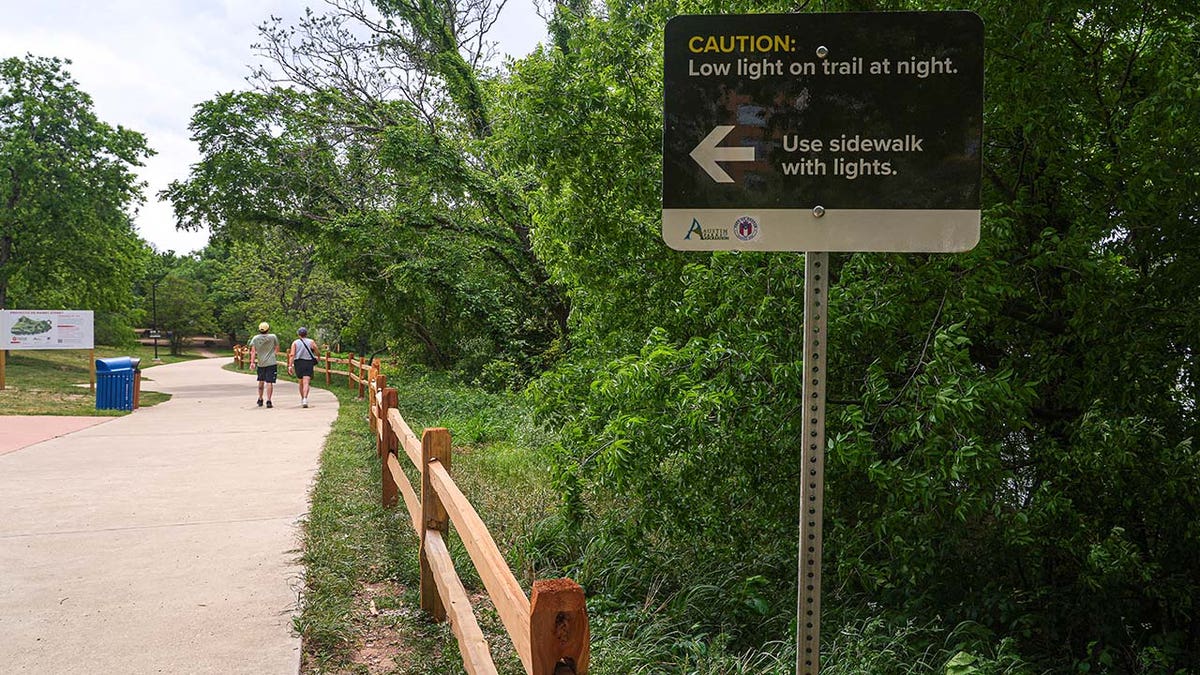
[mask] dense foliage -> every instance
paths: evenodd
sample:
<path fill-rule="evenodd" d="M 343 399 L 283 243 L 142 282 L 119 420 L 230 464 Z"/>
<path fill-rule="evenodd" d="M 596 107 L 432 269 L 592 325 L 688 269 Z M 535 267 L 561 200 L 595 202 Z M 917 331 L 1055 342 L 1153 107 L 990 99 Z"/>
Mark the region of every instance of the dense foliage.
<path fill-rule="evenodd" d="M 274 226 L 303 243 L 336 275 L 364 289 L 408 353 L 472 372 L 542 373 L 530 390 L 544 424 L 562 433 L 553 470 L 564 508 L 537 532 L 541 564 L 559 565 L 585 583 L 609 645 L 644 633 L 640 657 L 611 657 L 627 672 L 672 668 L 709 672 L 787 668 L 795 598 L 802 256 L 785 254 L 678 254 L 659 242 L 662 27 L 679 13 L 813 10 L 793 2 L 557 2 L 550 18 L 550 44 L 499 72 L 486 70 L 467 29 L 487 4 L 378 2 L 378 17 L 354 2 L 334 2 L 330 17 L 308 16 L 297 38 L 268 25 L 265 51 L 284 72 L 253 92 L 225 94 L 203 105 L 193 123 L 205 157 L 190 179 L 169 190 L 183 223 L 206 222 L 230 233 Z M 1200 459 L 1192 443 L 1196 432 L 1200 175 L 1188 156 L 1200 139 L 1200 41 L 1195 7 L 1164 2 L 968 2 L 987 26 L 983 237 L 977 249 L 962 255 L 834 255 L 832 287 L 824 601 L 828 672 L 1186 672 L 1200 668 Z M 820 4 L 823 10 L 941 9 L 941 3 L 853 0 Z"/>
<path fill-rule="evenodd" d="M 989 28 L 985 241 L 967 256 L 836 256 L 832 322 L 825 606 L 834 627 L 869 613 L 979 626 L 984 643 L 1009 637 L 1036 667 L 1156 671 L 1194 666 L 1198 635 L 1190 598 L 1197 597 L 1199 472 L 1195 450 L 1195 313 L 1188 302 L 1196 228 L 1197 173 L 1177 156 L 1197 135 L 1195 80 L 1195 14 L 1142 4 L 1096 9 L 1063 4 L 1000 3 L 975 7 Z M 685 594 L 701 583 L 724 589 L 709 600 L 706 621 L 746 646 L 762 639 L 752 613 L 787 617 L 788 598 L 754 589 L 756 578 L 787 584 L 794 570 L 799 381 L 800 261 L 790 256 L 714 255 L 666 279 L 638 277 L 646 268 L 662 270 L 647 233 L 657 228 L 657 194 L 630 189 L 610 222 L 613 182 L 653 183 L 643 161 L 606 161 L 602 154 L 638 144 L 594 141 L 655 133 L 653 82 L 660 27 L 667 13 L 705 10 L 675 5 L 650 18 L 647 6 L 610 5 L 604 17 L 558 13 L 554 48 L 519 63 L 514 76 L 524 94 L 513 101 L 529 142 L 550 153 L 538 213 L 578 212 L 569 226 L 540 229 L 544 255 L 582 314 L 577 337 L 601 325 L 591 352 L 542 379 L 545 415 L 567 430 L 558 472 L 570 505 L 643 573 L 619 590 L 630 598 L 664 585 Z M 554 155 L 567 123 L 598 132 Z M 630 285 L 664 280 L 675 292 L 639 293 L 617 288 L 627 273 Z M 622 354 L 619 347 L 639 338 L 641 349 Z M 614 347 L 597 373 L 598 349 Z"/>

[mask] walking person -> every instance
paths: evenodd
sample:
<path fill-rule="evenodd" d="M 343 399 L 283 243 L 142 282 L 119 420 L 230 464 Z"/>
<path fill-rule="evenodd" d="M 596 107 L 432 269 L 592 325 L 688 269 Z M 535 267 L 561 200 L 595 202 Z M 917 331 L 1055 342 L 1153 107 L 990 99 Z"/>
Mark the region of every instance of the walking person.
<path fill-rule="evenodd" d="M 304 326 L 297 331 L 299 337 L 292 343 L 288 351 L 288 373 L 293 375 L 299 379 L 300 394 L 302 407 L 307 408 L 310 384 L 319 355 L 315 341 L 307 337 L 307 330 Z"/>
<path fill-rule="evenodd" d="M 277 380 L 277 362 L 276 353 L 280 345 L 278 338 L 275 334 L 269 332 L 271 328 L 267 322 L 261 322 L 258 327 L 259 333 L 251 338 L 248 344 L 251 352 L 251 367 L 256 368 L 258 384 L 258 394 L 257 405 L 261 408 L 264 404 L 264 387 L 266 396 L 265 401 L 266 408 L 273 408 L 272 399 L 274 384 Z"/>

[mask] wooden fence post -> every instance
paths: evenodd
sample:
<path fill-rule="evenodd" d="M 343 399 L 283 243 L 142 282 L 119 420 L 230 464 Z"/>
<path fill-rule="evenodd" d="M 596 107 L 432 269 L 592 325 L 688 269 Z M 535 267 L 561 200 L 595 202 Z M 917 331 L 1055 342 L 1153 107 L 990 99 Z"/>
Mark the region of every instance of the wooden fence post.
<path fill-rule="evenodd" d="M 347 359 L 347 364 L 348 386 L 350 389 L 354 389 L 354 378 L 353 376 L 354 372 L 352 367 L 354 363 L 354 352 L 349 352 Z"/>
<path fill-rule="evenodd" d="M 383 408 L 382 392 L 386 386 L 386 376 L 373 372 L 370 380 L 369 395 L 370 395 L 368 408 L 370 428 L 374 431 L 377 437 L 377 451 L 381 460 L 385 459 L 387 449 L 386 440 L 386 412 Z"/>
<path fill-rule="evenodd" d="M 371 429 L 378 437 L 378 430 L 377 426 L 378 418 L 378 413 L 377 408 L 380 401 L 376 398 L 376 394 L 379 390 L 376 380 L 378 373 L 372 368 L 369 372 L 368 376 L 366 380 L 367 396 L 359 398 L 365 398 L 368 403 L 368 422 Z"/>
<path fill-rule="evenodd" d="M 367 368 L 368 378 L 373 378 L 381 369 L 381 360 L 377 357 L 370 362 Z M 366 383 L 361 380 L 361 373 L 360 375 L 360 382 L 359 397 L 362 398 L 365 394 Z"/>
<path fill-rule="evenodd" d="M 530 644 L 532 667 L 531 675 L 587 675 L 590 656 L 590 634 L 583 589 L 572 579 L 535 580 L 532 591 L 530 611 Z"/>
<path fill-rule="evenodd" d="M 451 467 L 451 439 L 449 431 L 444 428 L 426 428 L 422 436 L 422 497 L 420 567 L 420 601 L 422 609 L 429 613 L 435 621 L 445 621 L 447 614 L 436 586 L 436 582 L 425 552 L 425 535 L 428 530 L 437 530 L 444 536 L 448 532 L 449 518 L 445 508 L 431 483 L 429 464 L 437 460 L 448 472 Z"/>
<path fill-rule="evenodd" d="M 400 450 L 400 445 L 397 430 L 392 429 L 390 419 L 388 419 L 388 410 L 395 408 L 398 410 L 398 391 L 396 388 L 384 387 L 383 408 L 384 418 L 388 425 L 389 434 L 386 440 L 387 441 L 386 450 L 394 454 L 398 454 Z"/>
<path fill-rule="evenodd" d="M 331 357 L 328 345 L 325 345 L 324 351 L 325 359 L 325 366 L 326 384 L 328 388 L 331 384 Z"/>
<path fill-rule="evenodd" d="M 382 405 L 379 410 L 382 432 L 379 449 L 381 462 L 382 482 L 382 505 L 386 508 L 394 508 L 399 503 L 399 486 L 388 465 L 389 455 L 396 446 L 395 436 L 388 417 L 388 411 L 398 406 L 398 391 L 393 388 L 383 388 Z M 381 387 L 385 384 L 381 382 Z"/>

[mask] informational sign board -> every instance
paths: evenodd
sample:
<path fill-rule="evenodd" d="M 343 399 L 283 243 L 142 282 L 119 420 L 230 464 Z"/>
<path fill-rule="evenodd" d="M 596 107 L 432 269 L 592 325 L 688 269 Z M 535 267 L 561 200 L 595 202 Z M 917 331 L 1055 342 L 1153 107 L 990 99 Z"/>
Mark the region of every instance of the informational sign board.
<path fill-rule="evenodd" d="M 94 333 L 93 312 L 89 310 L 0 310 L 0 350 L 39 350 L 94 349 Z"/>
<path fill-rule="evenodd" d="M 664 47 L 663 240 L 678 250 L 849 251 L 965 251 L 979 241 L 983 70 L 983 24 L 973 12 L 917 12 L 679 16 L 667 22 Z"/>

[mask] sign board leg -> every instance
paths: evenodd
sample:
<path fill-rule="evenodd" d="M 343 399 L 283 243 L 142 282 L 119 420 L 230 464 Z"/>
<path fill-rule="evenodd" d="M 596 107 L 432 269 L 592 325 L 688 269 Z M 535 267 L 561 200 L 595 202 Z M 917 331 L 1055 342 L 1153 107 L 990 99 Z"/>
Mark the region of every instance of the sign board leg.
<path fill-rule="evenodd" d="M 823 489 L 825 434 L 825 401 L 826 389 L 828 252 L 806 252 L 805 257 L 805 282 L 803 380 L 802 394 L 803 434 L 799 529 L 797 624 L 797 675 L 817 675 L 819 667 Z"/>
<path fill-rule="evenodd" d="M 0 390 L 4 390 L 6 386 L 5 374 L 7 350 L 0 350 Z"/>

